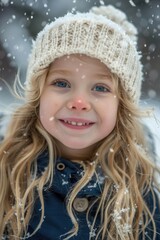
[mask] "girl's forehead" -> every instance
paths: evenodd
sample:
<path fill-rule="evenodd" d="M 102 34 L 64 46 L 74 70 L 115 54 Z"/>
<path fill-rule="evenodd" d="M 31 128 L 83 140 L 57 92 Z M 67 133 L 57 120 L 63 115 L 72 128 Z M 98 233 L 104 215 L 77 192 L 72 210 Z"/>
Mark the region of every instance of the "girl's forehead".
<path fill-rule="evenodd" d="M 72 54 L 70 55 L 66 55 L 58 58 L 51 63 L 50 68 L 54 69 L 59 68 L 75 69 L 76 68 L 83 68 L 85 67 L 89 69 L 91 68 L 97 71 L 99 71 L 107 73 L 110 75 L 111 73 L 107 66 L 102 62 L 99 59 L 88 56 L 84 54 Z"/>

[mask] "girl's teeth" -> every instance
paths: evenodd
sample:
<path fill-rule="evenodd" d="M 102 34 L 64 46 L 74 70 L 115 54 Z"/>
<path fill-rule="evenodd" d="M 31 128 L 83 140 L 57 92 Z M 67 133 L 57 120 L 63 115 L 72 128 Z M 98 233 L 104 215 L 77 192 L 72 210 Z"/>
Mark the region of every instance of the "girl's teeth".
<path fill-rule="evenodd" d="M 77 123 L 78 126 L 82 126 L 83 124 L 79 122 L 80 123 Z"/>
<path fill-rule="evenodd" d="M 77 125 L 77 123 L 72 121 L 71 124 L 72 125 Z M 69 123 L 70 123 L 70 122 L 69 121 Z"/>
<path fill-rule="evenodd" d="M 71 121 L 64 120 L 64 122 L 72 125 L 77 126 L 75 125 L 80 126 L 89 125 L 89 123 L 83 123 L 79 122 Z"/>
<path fill-rule="evenodd" d="M 71 122 L 67 122 L 70 124 L 76 126 L 76 125 L 79 126 L 85 125 L 85 122 L 84 124 L 80 122 L 76 122 L 72 121 Z"/>

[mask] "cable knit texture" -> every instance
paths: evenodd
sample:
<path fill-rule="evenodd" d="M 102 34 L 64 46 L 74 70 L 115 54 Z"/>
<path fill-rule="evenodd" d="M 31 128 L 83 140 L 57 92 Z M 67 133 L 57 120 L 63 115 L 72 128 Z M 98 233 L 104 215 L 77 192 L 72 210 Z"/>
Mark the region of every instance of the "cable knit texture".
<path fill-rule="evenodd" d="M 139 54 L 136 47 L 137 43 L 137 36 L 136 38 L 137 31 L 133 24 L 129 23 L 125 14 L 121 11 L 110 5 L 108 6 L 94 7 L 87 13 L 68 14 L 55 20 L 55 21 L 47 25 L 38 35 L 36 40 L 33 44 L 32 51 L 29 58 L 29 64 L 27 72 L 27 79 L 26 84 L 28 89 L 30 89 L 30 83 L 33 79 L 35 73 L 49 66 L 55 59 L 65 55 L 80 53 L 92 57 L 96 58 L 103 62 L 109 69 L 119 77 L 125 90 L 128 92 L 134 103 L 138 103 L 141 88 L 142 76 L 142 67 Z"/>

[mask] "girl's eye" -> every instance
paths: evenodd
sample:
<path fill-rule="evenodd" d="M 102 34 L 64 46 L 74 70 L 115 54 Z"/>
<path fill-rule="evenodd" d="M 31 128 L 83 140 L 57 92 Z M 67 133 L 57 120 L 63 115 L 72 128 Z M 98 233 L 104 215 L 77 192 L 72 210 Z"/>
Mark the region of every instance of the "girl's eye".
<path fill-rule="evenodd" d="M 69 85 L 68 81 L 61 79 L 57 79 L 59 80 L 54 80 L 56 81 L 52 82 L 52 85 L 60 88 L 70 88 L 70 83 Z"/>
<path fill-rule="evenodd" d="M 110 89 L 108 87 L 101 85 L 97 85 L 91 90 L 99 92 L 110 92 Z"/>

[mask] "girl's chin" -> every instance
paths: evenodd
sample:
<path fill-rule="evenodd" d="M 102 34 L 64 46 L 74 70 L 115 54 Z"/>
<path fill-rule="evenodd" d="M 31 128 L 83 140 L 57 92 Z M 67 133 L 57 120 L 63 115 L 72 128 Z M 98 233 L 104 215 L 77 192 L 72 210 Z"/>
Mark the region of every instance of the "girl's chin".
<path fill-rule="evenodd" d="M 82 151 L 86 151 L 84 150 L 92 148 L 92 145 L 81 143 L 74 143 L 76 142 L 69 144 L 63 144 L 63 145 L 66 149 L 76 151 L 76 150 L 79 151 L 79 150 Z"/>
<path fill-rule="evenodd" d="M 96 147 L 92 145 L 90 146 L 82 144 L 80 146 L 80 143 L 76 144 L 74 142 L 74 146 L 73 144 L 66 144 L 68 145 L 61 144 L 60 150 L 62 155 L 63 156 L 67 158 L 73 159 L 78 157 L 79 158 L 83 158 L 83 156 L 86 160 L 86 158 L 90 158 L 90 157 L 92 154 L 95 148 Z"/>

